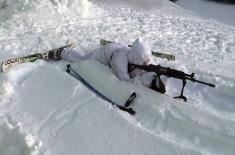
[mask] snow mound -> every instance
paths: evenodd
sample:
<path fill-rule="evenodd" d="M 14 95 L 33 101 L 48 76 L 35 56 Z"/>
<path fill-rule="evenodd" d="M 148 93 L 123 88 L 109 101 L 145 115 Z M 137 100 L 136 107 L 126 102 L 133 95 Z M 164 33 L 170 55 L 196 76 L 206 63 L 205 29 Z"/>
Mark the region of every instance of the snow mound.
<path fill-rule="evenodd" d="M 35 155 L 39 153 L 38 150 L 42 144 L 41 142 L 37 147 L 35 140 L 32 135 L 28 134 L 24 134 L 20 131 L 21 125 L 20 123 L 14 124 L 10 123 L 9 120 L 5 119 L 5 121 L 1 123 L 0 124 L 0 151 L 2 155 L 20 155 L 18 154 L 25 155 L 29 155 L 27 154 Z"/>

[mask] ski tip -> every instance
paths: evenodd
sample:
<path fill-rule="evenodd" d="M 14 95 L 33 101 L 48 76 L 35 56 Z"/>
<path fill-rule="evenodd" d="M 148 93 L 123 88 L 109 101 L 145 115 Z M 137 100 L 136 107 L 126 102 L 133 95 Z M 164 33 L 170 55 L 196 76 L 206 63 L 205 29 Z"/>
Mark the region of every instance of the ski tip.
<path fill-rule="evenodd" d="M 12 66 L 4 61 L 2 62 L 1 63 L 1 70 L 0 68 L 1 72 L 5 72 Z"/>
<path fill-rule="evenodd" d="M 67 47 L 75 48 L 73 47 L 75 47 L 75 43 L 76 41 L 72 39 L 68 39 L 70 40 L 67 40 Z"/>
<path fill-rule="evenodd" d="M 75 43 L 73 42 L 68 45 L 70 48 L 74 48 L 75 47 Z"/>
<path fill-rule="evenodd" d="M 3 62 L 1 62 L 1 72 L 4 72 L 3 66 Z"/>

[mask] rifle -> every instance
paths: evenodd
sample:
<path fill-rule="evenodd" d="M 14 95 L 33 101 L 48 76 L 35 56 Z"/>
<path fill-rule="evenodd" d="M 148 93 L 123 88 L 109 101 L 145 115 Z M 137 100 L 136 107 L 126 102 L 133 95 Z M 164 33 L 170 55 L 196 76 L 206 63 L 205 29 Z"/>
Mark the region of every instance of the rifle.
<path fill-rule="evenodd" d="M 215 85 L 213 84 L 202 81 L 196 80 L 194 77 L 195 74 L 194 73 L 190 74 L 187 74 L 182 71 L 176 70 L 177 69 L 172 69 L 168 67 L 163 67 L 159 65 L 155 65 L 151 64 L 147 66 L 140 65 L 134 64 L 128 64 L 128 68 L 130 68 L 132 70 L 136 68 L 144 70 L 148 72 L 155 72 L 160 79 L 161 74 L 162 75 L 166 75 L 165 76 L 174 78 L 179 79 L 181 79 L 183 83 L 182 89 L 181 90 L 181 94 L 178 96 L 173 98 L 180 98 L 184 100 L 185 101 L 187 101 L 187 98 L 183 95 L 185 84 L 186 86 L 186 80 L 189 80 L 193 82 L 193 83 L 195 82 L 206 85 L 211 87 L 215 87 Z"/>

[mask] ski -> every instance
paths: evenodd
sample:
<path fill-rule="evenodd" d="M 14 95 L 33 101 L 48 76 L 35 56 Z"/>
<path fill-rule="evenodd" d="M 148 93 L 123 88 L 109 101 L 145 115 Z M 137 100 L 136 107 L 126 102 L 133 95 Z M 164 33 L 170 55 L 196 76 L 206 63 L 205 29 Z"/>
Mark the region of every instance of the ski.
<path fill-rule="evenodd" d="M 161 58 L 165 58 L 166 59 L 169 61 L 174 61 L 175 60 L 175 56 L 170 54 L 163 53 L 152 51 L 153 56 Z M 105 46 L 107 44 L 112 43 L 116 43 L 114 42 L 103 39 L 100 39 L 100 45 Z M 128 47 L 131 47 L 131 45 L 128 45 Z"/>
<path fill-rule="evenodd" d="M 103 99 L 110 103 L 115 107 L 119 108 L 119 109 L 128 113 L 131 115 L 134 115 L 135 113 L 135 111 L 131 108 L 123 106 L 120 105 L 116 103 L 107 97 L 97 90 L 92 86 L 77 72 L 72 68 L 70 64 L 68 64 L 67 67 L 66 72 L 72 76 L 77 79 L 82 83 L 89 89 L 98 96 Z M 128 106 L 132 103 L 136 96 L 135 92 L 134 91 L 126 102 L 126 105 L 128 102 Z"/>
<path fill-rule="evenodd" d="M 49 52 L 52 51 L 59 50 L 63 50 L 65 48 L 69 47 L 73 47 L 74 44 L 68 44 L 68 45 L 55 49 L 50 50 L 46 52 L 38 53 L 26 56 L 24 56 L 13 58 L 6 60 L 1 63 L 1 71 L 4 72 L 8 71 L 11 67 L 16 65 L 28 62 L 33 62 L 39 59 L 48 60 L 49 60 Z"/>

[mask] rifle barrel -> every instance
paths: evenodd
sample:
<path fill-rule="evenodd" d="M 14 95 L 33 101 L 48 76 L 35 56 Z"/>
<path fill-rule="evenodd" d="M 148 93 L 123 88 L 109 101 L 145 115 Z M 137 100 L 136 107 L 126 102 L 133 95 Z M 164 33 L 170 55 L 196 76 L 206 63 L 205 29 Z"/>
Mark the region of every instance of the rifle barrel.
<path fill-rule="evenodd" d="M 195 79 L 191 79 L 189 77 L 189 80 L 191 80 L 191 81 L 203 84 L 207 85 L 211 87 L 215 87 L 215 85 L 213 84 L 202 81 L 200 81 Z"/>
<path fill-rule="evenodd" d="M 142 69 L 148 72 L 154 72 L 160 76 L 163 75 L 170 77 L 176 78 L 179 79 L 184 80 L 186 79 L 191 81 L 194 82 L 200 83 L 211 87 L 215 87 L 215 85 L 213 84 L 198 80 L 197 81 L 194 77 L 194 73 L 190 74 L 187 74 L 182 71 L 177 70 L 169 68 L 163 67 L 159 65 L 155 66 L 157 65 L 151 65 L 151 64 L 147 66 L 140 65 L 134 64 L 129 64 L 129 65 L 137 68 Z"/>

